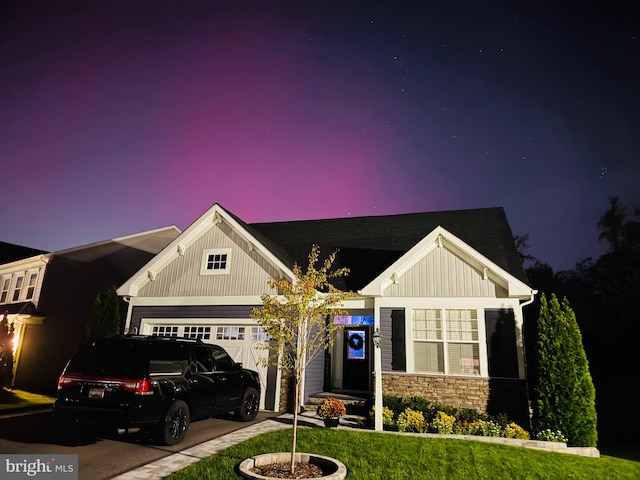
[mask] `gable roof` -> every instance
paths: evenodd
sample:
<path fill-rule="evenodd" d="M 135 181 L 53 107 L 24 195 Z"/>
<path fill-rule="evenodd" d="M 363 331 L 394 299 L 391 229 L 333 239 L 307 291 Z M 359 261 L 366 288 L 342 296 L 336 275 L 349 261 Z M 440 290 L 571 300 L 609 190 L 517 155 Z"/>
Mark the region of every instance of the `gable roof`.
<path fill-rule="evenodd" d="M 216 203 L 195 221 L 160 252 L 116 290 L 120 296 L 137 296 L 139 290 L 175 259 L 183 254 L 195 241 L 220 222 L 225 222 L 243 238 L 276 268 L 284 275 L 293 278 L 293 273 L 289 267 L 291 261 L 283 261 L 274 251 L 277 247 L 270 244 L 269 240 L 261 236 L 240 219 Z"/>
<path fill-rule="evenodd" d="M 513 235 L 502 207 L 364 217 L 357 217 L 248 224 L 216 203 L 117 290 L 123 296 L 136 296 L 140 288 L 148 282 L 150 277 L 161 271 L 206 231 L 220 221 L 228 223 L 286 276 L 292 277 L 292 269 L 295 263 L 306 267 L 311 246 L 315 243 L 326 256 L 335 250 L 339 250 L 335 266 L 350 268 L 350 273 L 338 287 L 354 291 L 360 290 L 437 228 L 441 227 L 477 251 L 502 270 L 523 283 L 527 281 L 520 257 L 515 247 Z"/>
<path fill-rule="evenodd" d="M 248 224 L 249 226 L 283 250 L 288 258 L 302 266 L 307 265 L 307 257 L 314 242 L 327 254 L 339 248 L 339 253 L 336 263 L 351 268 L 346 287 L 352 290 L 358 290 L 362 288 L 435 229 L 441 226 L 523 283 L 527 283 L 527 278 L 514 242 L 512 232 L 502 207 L 364 217 L 355 217 L 315 220 Z"/>
<path fill-rule="evenodd" d="M 0 241 L 0 264 L 3 264 L 12 262 L 47 253 L 46 251 L 40 250 Z"/>
<path fill-rule="evenodd" d="M 139 251 L 143 251 L 154 255 L 161 251 L 169 242 L 178 237 L 181 232 L 175 225 L 168 226 L 115 238 L 52 252 L 52 255 L 83 262 L 89 262 L 109 255 L 116 251 L 128 248 Z"/>

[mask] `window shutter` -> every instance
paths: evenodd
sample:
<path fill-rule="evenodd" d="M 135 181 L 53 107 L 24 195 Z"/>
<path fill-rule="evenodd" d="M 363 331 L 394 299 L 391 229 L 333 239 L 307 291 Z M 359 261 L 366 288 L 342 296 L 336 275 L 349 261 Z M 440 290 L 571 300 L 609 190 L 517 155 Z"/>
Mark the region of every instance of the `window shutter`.
<path fill-rule="evenodd" d="M 485 321 L 488 361 L 489 377 L 519 378 L 516 344 L 515 323 L 514 312 L 510 309 L 487 309 L 485 312 Z"/>
<path fill-rule="evenodd" d="M 392 336 L 391 340 L 392 348 L 392 357 L 391 362 L 392 370 L 397 371 L 406 371 L 406 355 L 405 322 L 405 313 L 404 309 L 394 309 L 391 314 L 391 322 Z"/>

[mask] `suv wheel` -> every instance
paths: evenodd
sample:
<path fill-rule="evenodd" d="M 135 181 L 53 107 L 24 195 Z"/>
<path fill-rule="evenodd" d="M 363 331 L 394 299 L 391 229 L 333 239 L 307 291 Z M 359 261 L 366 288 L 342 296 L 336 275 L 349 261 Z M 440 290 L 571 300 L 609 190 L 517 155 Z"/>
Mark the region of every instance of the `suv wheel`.
<path fill-rule="evenodd" d="M 248 388 L 245 392 L 243 398 L 241 407 L 235 412 L 243 421 L 250 421 L 256 418 L 259 410 L 259 405 L 260 397 L 259 393 L 256 389 L 252 388 Z"/>
<path fill-rule="evenodd" d="M 166 413 L 160 426 L 160 440 L 166 445 L 173 445 L 182 441 L 186 435 L 190 420 L 190 415 L 188 405 L 183 401 L 177 399 L 169 408 Z"/>

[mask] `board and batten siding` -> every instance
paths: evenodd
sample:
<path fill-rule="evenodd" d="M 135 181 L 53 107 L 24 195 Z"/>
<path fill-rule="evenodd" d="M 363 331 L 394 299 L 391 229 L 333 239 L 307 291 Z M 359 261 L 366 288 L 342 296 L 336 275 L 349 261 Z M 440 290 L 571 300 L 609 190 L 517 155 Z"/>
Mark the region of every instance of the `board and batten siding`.
<path fill-rule="evenodd" d="M 324 353 L 319 353 L 307 366 L 305 372 L 303 402 L 305 403 L 309 400 L 309 396 L 323 391 L 324 387 L 324 379 L 325 357 Z"/>
<path fill-rule="evenodd" d="M 397 283 L 391 285 L 384 290 L 384 296 L 397 297 L 505 297 L 507 291 L 489 279 L 484 279 L 482 273 L 461 258 L 445 248 L 436 248 L 427 255 L 403 275 L 399 277 Z"/>
<path fill-rule="evenodd" d="M 278 278 L 278 272 L 257 251 L 249 251 L 247 242 L 226 224 L 222 223 L 210 229 L 189 247 L 182 256 L 178 256 L 160 272 L 158 272 L 154 281 L 149 281 L 141 290 L 138 296 L 147 297 L 227 296 L 273 294 L 267 283 L 270 277 Z M 200 275 L 204 251 L 213 248 L 231 248 L 230 263 L 230 273 L 221 275 Z"/>

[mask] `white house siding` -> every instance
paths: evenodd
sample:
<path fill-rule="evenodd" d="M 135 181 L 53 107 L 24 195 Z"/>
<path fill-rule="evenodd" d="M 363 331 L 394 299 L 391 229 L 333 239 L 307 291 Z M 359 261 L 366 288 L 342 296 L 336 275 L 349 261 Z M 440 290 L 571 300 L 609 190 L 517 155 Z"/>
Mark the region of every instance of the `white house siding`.
<path fill-rule="evenodd" d="M 323 391 L 324 383 L 325 355 L 319 354 L 310 362 L 306 368 L 305 375 L 304 384 L 303 403 L 306 403 L 309 399 L 310 395 Z"/>
<path fill-rule="evenodd" d="M 391 285 L 384 290 L 384 297 L 503 297 L 507 295 L 504 289 L 488 278 L 484 279 L 482 273 L 462 259 L 445 248 L 436 248 L 417 263 L 403 275 L 399 276 L 397 283 Z"/>
<path fill-rule="evenodd" d="M 267 282 L 269 277 L 278 277 L 278 272 L 255 251 L 250 251 L 246 242 L 225 224 L 221 223 L 210 229 L 190 246 L 186 250 L 183 256 L 178 256 L 160 272 L 158 272 L 154 281 L 149 281 L 139 292 L 139 297 L 167 297 L 224 296 L 260 295 L 267 292 Z M 230 263 L 230 273 L 221 275 L 201 275 L 200 271 L 204 250 L 212 248 L 232 248 Z"/>

